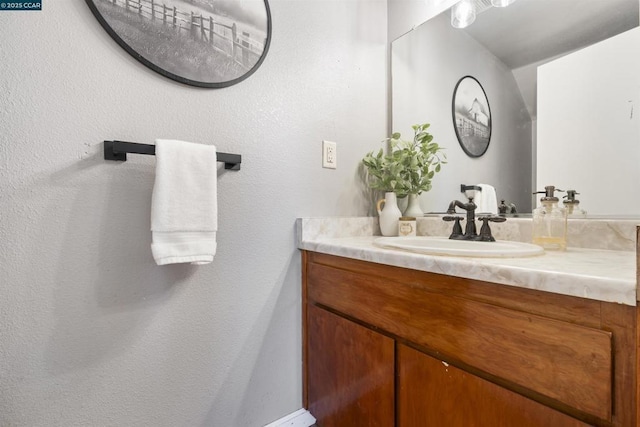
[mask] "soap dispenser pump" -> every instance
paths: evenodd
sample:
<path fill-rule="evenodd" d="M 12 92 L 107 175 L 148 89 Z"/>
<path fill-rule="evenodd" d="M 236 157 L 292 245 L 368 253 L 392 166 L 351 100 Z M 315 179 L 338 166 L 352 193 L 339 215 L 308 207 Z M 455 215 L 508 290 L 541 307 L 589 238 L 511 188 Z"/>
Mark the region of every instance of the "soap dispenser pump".
<path fill-rule="evenodd" d="M 579 207 L 580 201 L 574 197 L 579 194 L 576 190 L 567 190 L 567 194 L 563 197 L 567 200 L 563 200 L 563 204 L 567 212 L 567 216 L 570 218 L 582 218 L 586 217 L 587 212 Z"/>
<path fill-rule="evenodd" d="M 503 216 L 506 215 L 509 209 L 509 208 L 506 204 L 504 199 L 502 199 L 500 204 L 498 207 L 499 215 Z"/>
<path fill-rule="evenodd" d="M 546 195 L 540 199 L 541 205 L 533 211 L 533 243 L 543 247 L 548 250 L 566 250 L 567 220 L 567 210 L 558 205 L 559 199 L 553 194 L 557 191 L 564 191 L 551 186 L 546 186 L 544 191 L 539 191 L 533 194 L 542 193 Z"/>

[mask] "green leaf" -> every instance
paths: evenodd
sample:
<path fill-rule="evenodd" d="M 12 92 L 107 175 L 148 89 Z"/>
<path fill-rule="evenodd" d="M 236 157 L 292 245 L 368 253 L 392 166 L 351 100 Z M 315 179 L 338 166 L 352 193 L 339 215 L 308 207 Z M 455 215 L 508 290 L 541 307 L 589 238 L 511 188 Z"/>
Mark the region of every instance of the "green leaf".
<path fill-rule="evenodd" d="M 382 142 L 389 143 L 391 150 L 387 155 L 382 148 L 377 153 L 371 152 L 366 154 L 362 160 L 367 172 L 367 183 L 371 188 L 386 191 L 395 191 L 399 198 L 411 194 L 419 194 L 424 191 L 429 191 L 432 187 L 431 181 L 435 174 L 441 170 L 441 165 L 446 163 L 446 155 L 442 152 L 443 148 L 433 141 L 434 137 L 425 130 L 431 127 L 429 123 L 413 125 L 414 135 L 413 140 L 402 140 L 400 132 L 395 132 Z"/>

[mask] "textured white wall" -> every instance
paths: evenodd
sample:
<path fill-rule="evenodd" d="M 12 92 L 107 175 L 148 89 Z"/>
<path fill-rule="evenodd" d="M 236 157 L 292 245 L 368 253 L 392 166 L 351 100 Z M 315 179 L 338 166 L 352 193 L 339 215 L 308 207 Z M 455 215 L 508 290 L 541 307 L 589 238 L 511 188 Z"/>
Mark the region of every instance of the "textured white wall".
<path fill-rule="evenodd" d="M 505 65 L 467 34 L 451 27 L 449 13 L 439 15 L 392 43 L 392 107 L 393 129 L 409 139 L 414 135 L 410 125 L 427 122 L 431 124 L 430 132 L 434 135 L 434 140 L 444 147 L 448 162 L 433 179 L 433 189 L 421 196 L 421 205 L 425 211 L 445 211 L 451 200 L 462 197 L 459 184 L 490 184 L 496 188 L 498 199 L 504 198 L 509 203 L 515 203 L 521 212 L 530 212 L 531 198 L 531 121 L 513 75 Z M 456 82 L 465 75 L 471 75 L 478 79 L 487 94 L 492 116 L 492 134 L 490 144 L 485 154 L 479 158 L 471 158 L 464 153 L 457 140 L 452 120 L 452 97 Z"/>
<path fill-rule="evenodd" d="M 0 426 L 262 426 L 301 407 L 300 264 L 293 231 L 296 216 L 363 215 L 371 210 L 355 170 L 362 156 L 386 136 L 386 1 L 271 0 L 274 38 L 264 64 L 253 76 L 236 86 L 215 90 L 187 87 L 156 74 L 133 59 L 108 36 L 81 0 L 43 1 L 43 12 L 0 12 L 0 56 L 0 250 Z M 218 252 L 212 265 L 156 267 L 150 253 L 149 211 L 154 172 L 154 157 L 132 155 L 124 165 L 101 159 L 103 138 L 151 142 L 158 136 L 216 144 L 221 151 L 243 154 L 242 171 L 220 174 Z M 321 139 L 338 141 L 339 170 L 321 168 Z"/>
<path fill-rule="evenodd" d="M 640 44 L 640 28 L 636 28 L 538 67 L 538 105 L 537 188 L 543 190 L 545 185 L 554 185 L 564 190 L 574 189 L 580 192 L 581 208 L 594 215 L 640 215 L 640 201 L 636 196 L 640 179 L 640 149 L 638 142 L 640 135 L 640 60 L 637 54 Z"/>
<path fill-rule="evenodd" d="M 436 16 L 443 11 L 449 8 L 460 0 L 388 0 L 388 35 L 389 41 L 393 41 L 404 34 L 417 27 L 426 21 Z"/>

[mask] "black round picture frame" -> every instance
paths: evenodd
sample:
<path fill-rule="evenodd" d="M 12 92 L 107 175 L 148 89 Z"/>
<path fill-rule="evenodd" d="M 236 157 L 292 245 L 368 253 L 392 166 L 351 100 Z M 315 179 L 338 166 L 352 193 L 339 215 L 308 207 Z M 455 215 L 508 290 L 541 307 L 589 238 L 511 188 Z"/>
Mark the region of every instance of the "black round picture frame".
<path fill-rule="evenodd" d="M 457 83 L 453 92 L 452 107 L 452 113 L 453 123 L 457 139 L 461 147 L 466 154 L 471 157 L 480 157 L 485 154 L 490 144 L 492 129 L 491 111 L 487 96 L 480 82 L 475 78 L 469 75 L 461 78 Z"/>
<path fill-rule="evenodd" d="M 241 82 L 254 73 L 265 59 L 271 40 L 271 16 L 268 0 L 86 0 L 87 5 L 105 30 L 122 48 L 147 67 L 164 76 L 187 85 L 208 88 L 224 88 Z"/>

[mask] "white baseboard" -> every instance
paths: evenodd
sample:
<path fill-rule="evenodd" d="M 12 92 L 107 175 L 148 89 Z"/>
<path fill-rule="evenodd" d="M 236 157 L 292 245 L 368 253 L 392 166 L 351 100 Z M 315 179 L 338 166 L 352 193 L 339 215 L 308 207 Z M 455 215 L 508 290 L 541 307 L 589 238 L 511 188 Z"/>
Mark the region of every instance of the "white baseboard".
<path fill-rule="evenodd" d="M 275 421 L 265 426 L 266 427 L 308 427 L 313 425 L 317 421 L 308 411 L 303 408 L 282 418 Z"/>

